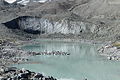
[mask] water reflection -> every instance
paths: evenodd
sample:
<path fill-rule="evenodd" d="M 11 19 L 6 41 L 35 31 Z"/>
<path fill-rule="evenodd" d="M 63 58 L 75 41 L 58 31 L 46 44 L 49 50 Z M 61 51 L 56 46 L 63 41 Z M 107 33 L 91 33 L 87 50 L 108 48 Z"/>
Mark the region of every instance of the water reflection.
<path fill-rule="evenodd" d="M 46 51 L 44 50 L 51 51 L 59 51 L 68 52 L 72 54 L 69 56 L 52 56 L 54 55 L 46 56 L 39 56 L 31 57 L 30 59 L 37 62 L 40 62 L 40 64 L 25 64 L 15 65 L 20 68 L 22 67 L 30 69 L 37 72 L 39 71 L 45 73 L 47 75 L 51 75 L 58 78 L 66 78 L 70 79 L 71 78 L 77 80 L 83 80 L 84 78 L 88 78 L 88 80 L 119 80 L 120 78 L 120 70 L 119 65 L 120 67 L 120 62 L 116 62 L 107 60 L 103 57 L 99 56 L 96 51 L 97 47 L 97 45 L 89 45 L 78 43 L 74 43 L 56 42 L 50 42 L 44 41 L 46 42 L 42 42 L 39 44 L 29 45 L 23 46 L 24 51 L 25 50 L 32 51 L 38 51 L 36 52 L 42 51 Z"/>

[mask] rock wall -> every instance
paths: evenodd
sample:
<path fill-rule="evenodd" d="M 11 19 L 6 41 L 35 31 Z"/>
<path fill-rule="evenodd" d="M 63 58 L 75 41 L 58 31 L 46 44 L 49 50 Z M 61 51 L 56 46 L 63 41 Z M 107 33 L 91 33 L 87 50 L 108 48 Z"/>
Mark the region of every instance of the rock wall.
<path fill-rule="evenodd" d="M 59 33 L 68 34 L 70 33 L 74 34 L 87 33 L 94 33 L 96 26 L 95 24 L 83 22 L 81 21 L 73 21 L 66 19 L 64 19 L 56 21 L 51 20 L 47 19 L 46 19 L 35 17 L 22 16 L 22 17 L 17 18 L 11 21 L 4 23 L 8 28 L 17 29 L 15 28 L 20 29 L 26 32 L 36 34 L 50 34 Z"/>

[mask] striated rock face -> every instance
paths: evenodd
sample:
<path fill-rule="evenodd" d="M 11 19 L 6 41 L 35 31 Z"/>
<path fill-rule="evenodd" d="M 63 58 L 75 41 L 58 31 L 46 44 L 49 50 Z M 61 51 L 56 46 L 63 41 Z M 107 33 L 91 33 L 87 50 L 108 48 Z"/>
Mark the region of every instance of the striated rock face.
<path fill-rule="evenodd" d="M 4 22 L 5 26 L 9 27 L 7 28 L 15 29 L 19 29 L 29 33 L 36 34 L 52 34 L 56 33 L 69 34 L 69 33 L 73 34 L 88 33 L 94 33 L 94 32 L 96 25 L 94 24 L 84 22 L 80 21 L 75 21 L 64 19 L 56 21 L 54 21 L 47 19 L 35 17 L 25 16 L 21 16 L 23 17 L 19 17 L 15 19 L 5 23 Z"/>

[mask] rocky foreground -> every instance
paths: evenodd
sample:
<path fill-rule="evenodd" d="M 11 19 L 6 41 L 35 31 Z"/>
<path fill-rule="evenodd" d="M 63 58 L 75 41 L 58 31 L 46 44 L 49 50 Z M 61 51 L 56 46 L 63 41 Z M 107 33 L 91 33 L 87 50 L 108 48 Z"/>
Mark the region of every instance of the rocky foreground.
<path fill-rule="evenodd" d="M 28 61 L 29 59 L 26 57 L 31 56 L 40 55 L 41 53 L 32 52 L 28 52 L 24 51 L 21 49 L 17 48 L 15 43 L 5 40 L 0 40 L 0 80 L 58 80 L 56 79 L 51 76 L 49 76 L 47 77 L 40 73 L 36 73 L 28 70 L 26 69 L 18 69 L 15 67 L 8 67 L 8 65 L 13 64 L 23 63 Z"/>
<path fill-rule="evenodd" d="M 50 77 L 46 77 L 41 74 L 42 73 L 37 73 L 30 71 L 26 69 L 20 69 L 22 70 L 15 68 L 17 67 L 8 67 L 9 65 L 14 64 L 19 64 L 26 63 L 28 62 L 29 64 L 29 60 L 28 57 L 33 56 L 41 55 L 46 56 L 58 56 L 56 55 L 63 56 L 69 56 L 70 54 L 70 53 L 58 51 L 54 51 L 48 52 L 47 50 L 43 52 L 35 52 L 25 51 L 19 48 L 17 43 L 13 41 L 7 40 L 5 40 L 1 39 L 0 42 L 0 80 L 56 80 L 55 78 L 48 76 Z M 19 44 L 20 45 L 23 43 Z"/>
<path fill-rule="evenodd" d="M 18 69 L 15 67 L 5 67 L 7 68 L 3 67 L 0 69 L 0 80 L 58 80 L 56 79 L 51 76 L 49 76 L 47 77 L 40 73 L 36 73 L 25 69 L 24 68 L 22 69 Z"/>
<path fill-rule="evenodd" d="M 115 60 L 120 61 L 120 43 L 118 42 L 113 42 L 115 43 L 111 43 L 103 46 L 98 50 L 100 54 L 101 55 L 107 57 L 107 59 L 111 60 Z"/>
<path fill-rule="evenodd" d="M 27 52 L 24 51 L 16 47 L 17 45 L 13 42 L 5 40 L 0 40 L 0 66 L 5 66 L 11 64 L 18 63 L 23 61 L 27 61 L 28 59 L 25 57 L 21 57 L 24 56 L 22 55 L 27 56 Z"/>

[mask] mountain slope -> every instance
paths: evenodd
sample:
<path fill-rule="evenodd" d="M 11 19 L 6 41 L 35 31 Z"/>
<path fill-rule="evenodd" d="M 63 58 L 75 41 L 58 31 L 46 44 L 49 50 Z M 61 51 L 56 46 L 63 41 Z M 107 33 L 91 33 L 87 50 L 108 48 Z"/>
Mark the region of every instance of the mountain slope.
<path fill-rule="evenodd" d="M 4 23 L 4 24 L 13 22 L 15 21 L 18 26 L 20 30 L 23 31 L 30 33 L 36 31 L 37 31 L 39 35 L 44 34 L 48 35 L 51 34 L 57 33 L 64 34 L 65 38 L 68 35 L 69 35 L 69 37 L 73 36 L 68 34 L 71 34 L 72 34 L 78 37 L 77 38 L 93 39 L 100 40 L 114 40 L 119 39 L 120 31 L 119 24 L 120 20 L 120 8 L 119 4 L 114 4 L 117 2 L 114 0 L 115 1 L 105 0 L 62 0 L 59 1 L 48 1 L 44 3 L 35 3 L 29 4 L 23 7 L 19 7 L 7 9 L 4 11 L 0 11 L 1 19 L 0 18 L 0 23 Z"/>

